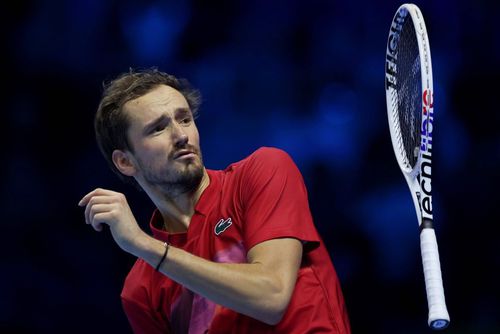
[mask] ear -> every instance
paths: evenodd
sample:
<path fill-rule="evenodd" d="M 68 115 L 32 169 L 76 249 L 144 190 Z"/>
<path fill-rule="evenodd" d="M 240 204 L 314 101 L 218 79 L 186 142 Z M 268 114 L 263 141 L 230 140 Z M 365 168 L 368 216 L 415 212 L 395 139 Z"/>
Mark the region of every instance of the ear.
<path fill-rule="evenodd" d="M 113 151 L 112 156 L 112 160 L 117 169 L 123 174 L 127 176 L 133 176 L 135 175 L 137 170 L 136 169 L 134 162 L 133 157 L 131 157 L 129 152 L 127 152 L 123 151 L 118 149 Z"/>

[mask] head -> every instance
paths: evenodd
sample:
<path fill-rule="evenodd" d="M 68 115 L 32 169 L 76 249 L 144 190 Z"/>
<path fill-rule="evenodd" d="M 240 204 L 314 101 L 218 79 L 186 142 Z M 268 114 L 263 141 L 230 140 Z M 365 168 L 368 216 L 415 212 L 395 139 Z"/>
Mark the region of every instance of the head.
<path fill-rule="evenodd" d="M 190 191 L 198 185 L 203 174 L 203 167 L 197 128 L 194 122 L 201 100 L 199 92 L 191 88 L 188 82 L 154 69 L 139 71 L 131 71 L 121 75 L 106 85 L 95 118 L 96 138 L 100 149 L 111 168 L 121 179 L 141 187 L 150 186 L 174 189 L 178 192 Z"/>

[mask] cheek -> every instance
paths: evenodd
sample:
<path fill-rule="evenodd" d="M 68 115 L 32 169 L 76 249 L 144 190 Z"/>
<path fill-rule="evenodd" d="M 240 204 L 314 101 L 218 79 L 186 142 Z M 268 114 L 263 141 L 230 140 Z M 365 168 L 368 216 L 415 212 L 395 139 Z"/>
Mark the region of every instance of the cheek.
<path fill-rule="evenodd" d="M 152 163 L 160 157 L 162 156 L 166 156 L 171 153 L 171 149 L 167 142 L 166 144 L 164 139 L 157 138 L 159 139 L 151 141 L 144 143 L 139 147 L 137 147 L 136 152 L 136 156 L 143 161 L 148 161 Z"/>
<path fill-rule="evenodd" d="M 191 144 L 192 143 L 196 145 L 199 146 L 199 135 L 198 131 L 196 127 L 194 127 L 194 128 L 189 137 L 190 137 Z"/>
<path fill-rule="evenodd" d="M 197 136 L 193 136 L 191 142 L 193 144 L 198 147 L 199 147 L 199 136 L 195 135 Z"/>

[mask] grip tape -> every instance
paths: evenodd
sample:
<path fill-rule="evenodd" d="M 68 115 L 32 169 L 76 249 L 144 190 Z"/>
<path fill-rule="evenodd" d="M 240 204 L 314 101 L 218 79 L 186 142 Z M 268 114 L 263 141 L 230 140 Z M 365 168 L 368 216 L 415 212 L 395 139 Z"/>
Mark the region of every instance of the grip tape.
<path fill-rule="evenodd" d="M 440 265 L 438 249 L 434 228 L 423 228 L 420 233 L 421 249 L 425 282 L 427 297 L 429 311 L 428 320 L 429 326 L 434 329 L 443 329 L 447 327 L 450 320 L 445 301 Z"/>

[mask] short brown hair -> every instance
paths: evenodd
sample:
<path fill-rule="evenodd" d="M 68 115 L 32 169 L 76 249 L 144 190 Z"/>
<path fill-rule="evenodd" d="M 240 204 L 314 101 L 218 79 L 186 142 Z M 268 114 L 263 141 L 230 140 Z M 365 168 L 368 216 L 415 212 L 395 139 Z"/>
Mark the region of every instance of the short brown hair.
<path fill-rule="evenodd" d="M 188 81 L 184 79 L 179 79 L 172 75 L 160 71 L 156 68 L 141 70 L 135 70 L 131 69 L 108 82 L 104 82 L 103 86 L 104 90 L 94 120 L 94 125 L 97 143 L 103 155 L 113 171 L 124 181 L 138 186 L 137 182 L 131 177 L 125 176 L 117 169 L 112 160 L 112 154 L 115 149 L 134 151 L 128 140 L 127 133 L 129 126 L 129 120 L 127 116 L 123 111 L 124 104 L 131 100 L 138 98 L 148 93 L 160 85 L 167 85 L 179 91 L 184 97 L 188 103 L 194 118 L 198 116 L 198 110 L 201 103 L 201 96 L 198 90 L 192 88 Z"/>

